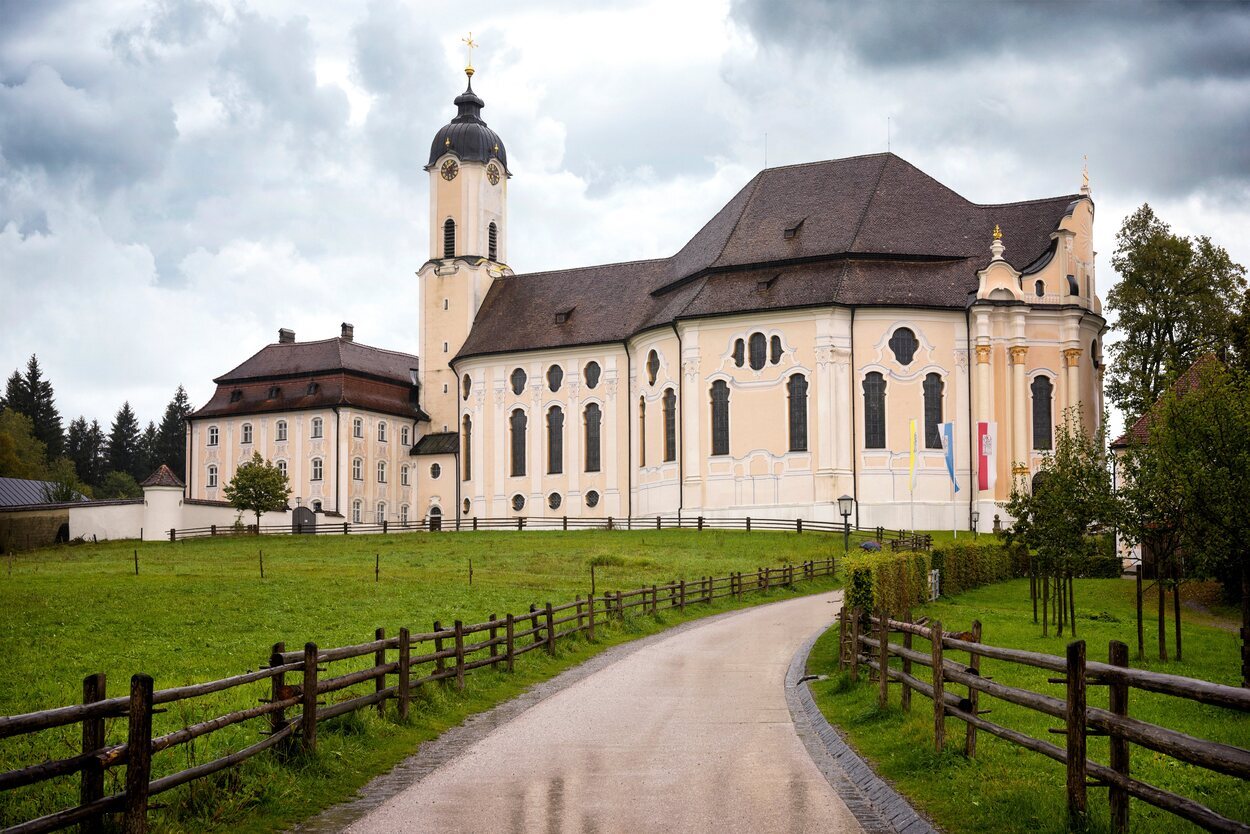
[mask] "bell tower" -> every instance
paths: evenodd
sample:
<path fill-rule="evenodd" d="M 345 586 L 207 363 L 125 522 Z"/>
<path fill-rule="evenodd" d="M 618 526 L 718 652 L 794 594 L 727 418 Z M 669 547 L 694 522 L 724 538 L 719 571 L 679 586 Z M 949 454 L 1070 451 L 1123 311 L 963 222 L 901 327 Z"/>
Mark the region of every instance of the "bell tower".
<path fill-rule="evenodd" d="M 421 319 L 420 371 L 423 407 L 431 417 L 430 432 L 456 431 L 459 385 L 449 364 L 466 340 L 477 313 L 493 281 L 512 273 L 506 264 L 507 246 L 507 181 L 510 176 L 504 143 L 480 116 L 485 103 L 472 89 L 474 70 L 471 63 L 464 69 L 469 81 L 466 91 L 454 99 L 458 114 L 435 134 L 426 168 L 430 183 L 430 256 L 419 272 Z M 471 38 L 465 40 L 471 49 L 476 45 Z"/>

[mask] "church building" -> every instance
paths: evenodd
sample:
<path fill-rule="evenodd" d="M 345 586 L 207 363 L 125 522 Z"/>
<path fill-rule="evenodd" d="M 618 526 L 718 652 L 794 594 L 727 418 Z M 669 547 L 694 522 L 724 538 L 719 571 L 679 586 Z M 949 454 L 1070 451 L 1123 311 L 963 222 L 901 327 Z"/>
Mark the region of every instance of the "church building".
<path fill-rule="evenodd" d="M 891 152 L 766 169 L 757 174 L 672 257 L 544 272 L 515 272 L 508 260 L 508 185 L 512 172 L 503 140 L 485 123 L 469 66 L 469 87 L 454 100 L 457 115 L 435 133 L 425 166 L 430 182 L 429 258 L 418 271 L 420 357 L 361 345 L 347 324 L 338 338 L 298 343 L 289 332 L 221 378 L 212 401 L 189 418 L 187 497 L 218 500 L 235 466 L 255 448 L 285 468 L 302 503 L 350 521 L 425 523 L 515 516 L 626 517 L 752 516 L 840 521 L 838 497 L 855 498 L 854 524 L 912 529 L 968 529 L 975 511 L 986 530 L 1017 478 L 1027 478 L 1052 446 L 1055 426 L 1076 405 L 1087 430 L 1094 430 L 1103 418 L 1101 338 L 1106 328 L 1096 290 L 1092 244 L 1093 205 L 1087 182 L 1078 193 L 999 205 L 972 203 Z M 997 453 L 985 457 L 987 425 Z M 944 448 L 943 424 L 954 424 Z"/>

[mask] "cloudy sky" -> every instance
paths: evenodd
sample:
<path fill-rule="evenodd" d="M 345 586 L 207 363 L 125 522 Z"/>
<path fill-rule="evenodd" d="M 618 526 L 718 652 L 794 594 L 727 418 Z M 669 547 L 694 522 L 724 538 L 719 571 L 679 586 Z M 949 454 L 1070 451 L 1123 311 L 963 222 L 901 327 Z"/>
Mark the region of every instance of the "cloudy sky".
<path fill-rule="evenodd" d="M 455 112 L 450 100 L 464 88 L 462 36 L 471 29 L 477 41 L 475 88 L 488 104 L 484 116 L 506 141 L 511 165 L 509 257 L 521 272 L 671 254 L 765 163 L 778 165 L 882 151 L 889 131 L 892 149 L 975 202 L 1002 202 L 1074 192 L 1087 154 L 1097 206 L 1099 290 L 1111 287 L 1114 235 L 1124 215 L 1147 200 L 1180 232 L 1210 234 L 1244 264 L 1250 260 L 1250 6 L 1242 3 L 1190 4 L 823 2 L 816 0 L 655 0 L 438 3 L 392 0 L 357 3 L 276 0 L 0 0 L 0 370 L 6 374 L 36 352 L 54 384 L 62 414 L 108 420 L 124 398 L 145 421 L 158 415 L 179 382 L 199 406 L 211 395 L 211 380 L 290 327 L 304 340 L 336 335 L 340 321 L 352 321 L 361 342 L 413 352 L 418 348 L 415 271 L 427 257 L 427 176 L 423 169 L 432 133 Z"/>

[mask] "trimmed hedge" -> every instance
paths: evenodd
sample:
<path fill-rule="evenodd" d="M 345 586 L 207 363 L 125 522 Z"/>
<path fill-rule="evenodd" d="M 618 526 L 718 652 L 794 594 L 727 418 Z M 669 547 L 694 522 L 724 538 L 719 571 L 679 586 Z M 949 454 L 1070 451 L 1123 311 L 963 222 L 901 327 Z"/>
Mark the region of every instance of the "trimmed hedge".
<path fill-rule="evenodd" d="M 891 614 L 898 615 L 927 600 L 930 557 L 928 553 L 916 551 L 855 555 L 846 558 L 846 599 L 850 607 L 868 611 L 884 606 Z"/>
<path fill-rule="evenodd" d="M 1007 580 L 1027 574 L 1027 555 L 1021 546 L 1010 546 L 997 542 L 952 542 L 933 549 L 933 567 L 940 572 L 940 590 L 943 595 L 955 595 L 979 586 Z"/>

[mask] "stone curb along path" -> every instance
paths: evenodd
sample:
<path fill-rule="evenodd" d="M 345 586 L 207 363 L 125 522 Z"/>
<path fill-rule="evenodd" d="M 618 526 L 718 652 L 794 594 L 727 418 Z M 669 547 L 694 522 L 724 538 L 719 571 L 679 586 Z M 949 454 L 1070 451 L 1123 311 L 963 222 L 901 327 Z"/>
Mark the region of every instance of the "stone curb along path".
<path fill-rule="evenodd" d="M 440 735 L 388 773 L 371 781 L 354 800 L 327 810 L 296 829 L 300 832 L 466 830 L 687 830 L 922 831 L 896 813 L 896 807 L 866 797 L 872 786 L 839 770 L 846 759 L 826 748 L 818 722 L 793 698 L 810 697 L 805 685 L 796 686 L 815 634 L 792 655 L 795 624 L 805 631 L 834 620 L 839 595 L 825 592 L 709 616 L 609 649 Z M 655 818 L 638 815 L 655 808 Z"/>

